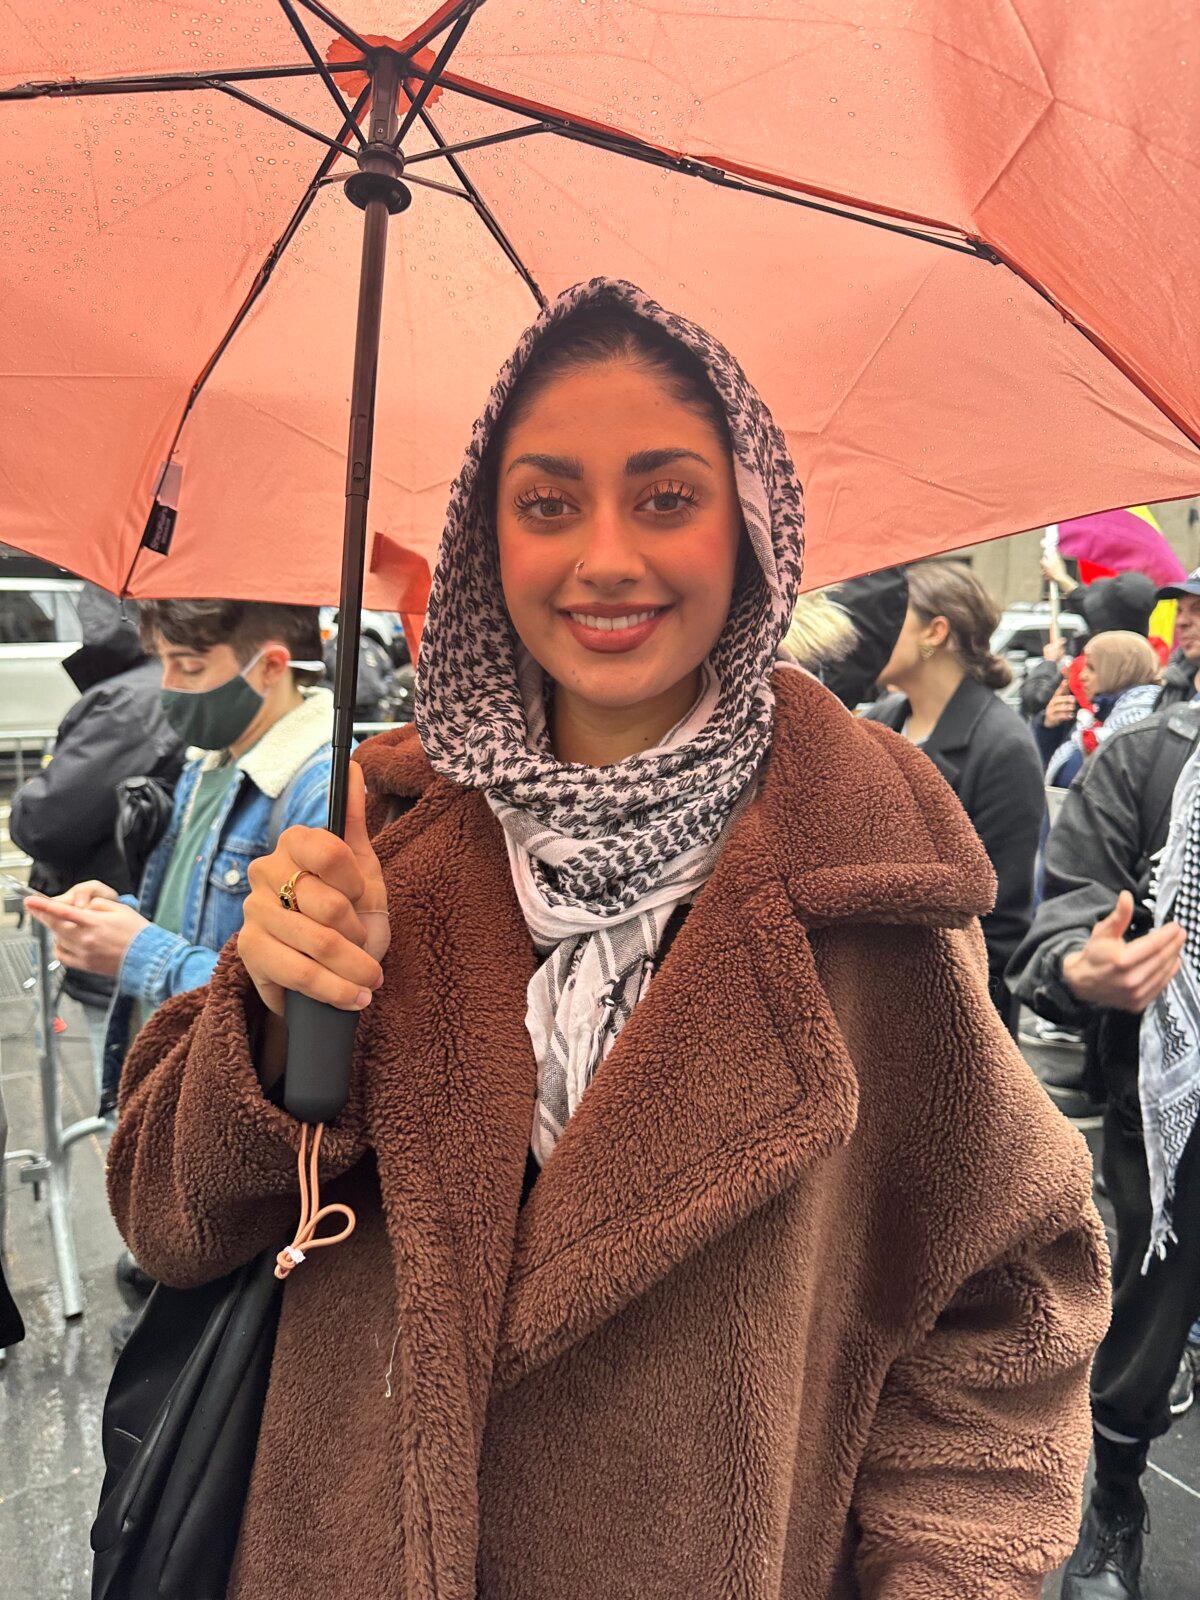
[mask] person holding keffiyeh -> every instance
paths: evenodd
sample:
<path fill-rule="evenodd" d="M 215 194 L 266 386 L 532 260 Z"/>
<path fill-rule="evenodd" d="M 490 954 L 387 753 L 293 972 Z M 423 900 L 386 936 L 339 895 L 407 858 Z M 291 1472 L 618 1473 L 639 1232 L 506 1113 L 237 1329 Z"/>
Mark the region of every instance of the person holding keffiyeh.
<path fill-rule="evenodd" d="M 416 726 L 370 741 L 356 754 L 346 836 L 293 828 L 254 867 L 245 924 L 208 988 L 155 1015 L 128 1061 L 108 1177 L 117 1220 L 148 1269 L 169 1282 L 201 1282 L 278 1245 L 294 1220 L 301 1131 L 278 1105 L 285 987 L 361 1012 L 349 1102 L 319 1148 L 324 1197 L 355 1212 L 356 1231 L 334 1248 L 293 1252 L 230 1596 L 242 1600 L 297 1593 L 413 1600 L 820 1600 L 1032 1598 L 1071 1546 L 1087 1451 L 1086 1373 L 1107 1314 L 1107 1263 L 1085 1149 L 1037 1085 L 992 1008 L 979 918 L 995 891 L 986 857 L 951 791 L 925 756 L 884 728 L 859 722 L 811 675 L 779 657 L 802 577 L 803 495 L 782 433 L 736 360 L 708 333 L 627 283 L 601 278 L 564 292 L 528 331 L 497 381 L 453 490 L 421 649 Z"/>

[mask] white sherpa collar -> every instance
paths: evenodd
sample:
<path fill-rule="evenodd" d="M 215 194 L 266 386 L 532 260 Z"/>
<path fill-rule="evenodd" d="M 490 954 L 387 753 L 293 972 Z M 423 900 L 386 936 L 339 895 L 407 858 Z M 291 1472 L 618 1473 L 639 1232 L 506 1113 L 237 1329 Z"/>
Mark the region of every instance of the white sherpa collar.
<path fill-rule="evenodd" d="M 305 691 L 303 703 L 279 719 L 236 763 L 262 793 L 272 799 L 277 798 L 309 759 L 325 744 L 331 742 L 333 731 L 333 696 L 330 690 L 318 688 Z M 212 770 L 221 764 L 226 753 L 189 750 L 189 759 L 199 758 L 202 772 Z"/>

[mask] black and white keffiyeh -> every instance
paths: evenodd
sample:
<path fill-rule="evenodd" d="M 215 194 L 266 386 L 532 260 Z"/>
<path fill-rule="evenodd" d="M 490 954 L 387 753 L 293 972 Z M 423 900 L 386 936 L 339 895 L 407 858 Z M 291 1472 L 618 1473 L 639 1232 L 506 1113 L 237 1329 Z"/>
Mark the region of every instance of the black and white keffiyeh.
<path fill-rule="evenodd" d="M 1167 841 L 1158 864 L 1155 895 L 1155 926 L 1174 921 L 1185 930 L 1185 943 L 1178 973 L 1143 1015 L 1140 1033 L 1139 1091 L 1152 1204 L 1150 1243 L 1142 1271 L 1147 1271 L 1154 1256 L 1164 1257 L 1168 1244 L 1176 1241 L 1172 1215 L 1178 1170 L 1186 1146 L 1200 1118 L 1200 746 L 1184 766 L 1174 790 Z"/>
<path fill-rule="evenodd" d="M 497 380 L 453 489 L 423 637 L 416 719 L 424 748 L 436 772 L 484 792 L 504 831 L 518 896 L 537 949 L 546 957 L 529 986 L 527 1022 L 540 1069 L 533 1151 L 543 1163 L 648 982 L 660 938 L 673 909 L 703 887 L 737 802 L 750 791 L 770 742 L 773 720 L 772 665 L 791 618 L 802 570 L 802 493 L 783 435 L 733 357 L 703 329 L 664 310 L 635 286 L 615 280 L 595 279 L 565 292 L 531 325 Z M 494 528 L 481 469 L 489 441 L 512 387 L 547 330 L 578 307 L 607 301 L 625 306 L 664 329 L 699 357 L 725 406 L 733 446 L 736 487 L 759 573 L 738 588 L 726 625 L 706 664 L 704 687 L 696 706 L 659 746 L 609 767 L 560 763 L 549 745 L 542 674 L 516 640 L 503 600 Z"/>

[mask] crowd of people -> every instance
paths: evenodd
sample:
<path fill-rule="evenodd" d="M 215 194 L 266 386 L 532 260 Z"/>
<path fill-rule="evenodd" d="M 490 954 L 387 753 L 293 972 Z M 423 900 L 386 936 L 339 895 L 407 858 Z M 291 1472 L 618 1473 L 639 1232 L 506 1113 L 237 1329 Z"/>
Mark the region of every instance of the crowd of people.
<path fill-rule="evenodd" d="M 1029 1595 L 1070 1551 L 1064 1600 L 1137 1600 L 1148 1448 L 1193 1397 L 1200 1366 L 1200 574 L 1164 593 L 1179 608 L 1171 654 L 1147 635 L 1159 592 L 1136 572 L 1097 580 L 1072 599 L 1088 626 L 1073 648 L 1053 639 L 1014 707 L 999 698 L 1013 671 L 991 648 L 999 608 L 965 562 L 934 560 L 801 597 L 801 495 L 783 438 L 731 355 L 627 286 L 598 282 L 553 304 L 501 374 L 451 501 L 420 660 L 416 723 L 358 749 L 345 840 L 325 832 L 333 713 L 316 610 L 264 601 L 148 601 L 135 610 L 89 590 L 72 707 L 50 763 L 13 798 L 11 836 L 35 861 L 29 910 L 49 927 L 94 1036 L 101 1106 L 115 1115 L 109 1194 L 129 1250 L 116 1269 L 132 1311 L 113 1332 L 122 1350 L 155 1284 L 202 1285 L 277 1251 L 293 1219 L 307 1144 L 281 1100 L 287 990 L 360 1013 L 350 1103 L 320 1145 L 320 1182 L 355 1230 L 337 1249 L 294 1251 L 227 1594 L 245 1600 L 306 1587 L 374 1595 L 381 1570 L 436 1598 L 644 1595 Z M 1103 1181 L 1117 1219 L 1114 1309 L 1089 1160 L 1017 1053 L 1020 1007 L 1081 1038 L 1104 1117 Z M 1078 1523 L 1089 1441 L 1096 1487 Z M 1049 827 L 1046 785 L 1068 791 Z"/>

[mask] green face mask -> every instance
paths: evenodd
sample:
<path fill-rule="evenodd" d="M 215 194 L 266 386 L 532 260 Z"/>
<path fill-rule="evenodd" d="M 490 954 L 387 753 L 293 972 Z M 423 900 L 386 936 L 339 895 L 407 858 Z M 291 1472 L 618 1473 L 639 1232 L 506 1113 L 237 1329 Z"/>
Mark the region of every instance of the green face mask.
<path fill-rule="evenodd" d="M 247 680 L 245 674 L 254 667 L 263 654 L 261 650 L 241 672 L 227 682 L 209 690 L 193 692 L 162 689 L 160 696 L 164 716 L 185 746 L 211 751 L 227 749 L 245 733 L 264 705 L 264 698 Z"/>

